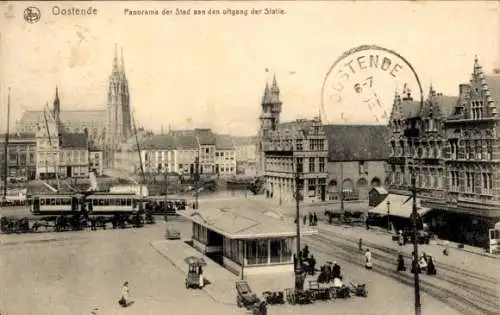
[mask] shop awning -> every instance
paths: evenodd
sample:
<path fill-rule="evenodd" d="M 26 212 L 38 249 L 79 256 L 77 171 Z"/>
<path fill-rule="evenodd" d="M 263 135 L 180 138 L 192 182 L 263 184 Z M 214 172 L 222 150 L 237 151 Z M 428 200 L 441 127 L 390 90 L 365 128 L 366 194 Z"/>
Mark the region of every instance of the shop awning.
<path fill-rule="evenodd" d="M 400 217 L 409 218 L 412 212 L 413 208 L 413 200 L 408 198 L 410 196 L 402 195 L 389 194 L 380 204 L 373 208 L 369 210 L 369 213 L 374 213 L 382 215 L 388 215 L 388 209 L 391 216 L 396 216 Z M 417 211 L 420 216 L 424 215 L 432 209 L 425 207 L 421 207 L 420 203 L 420 199 L 417 198 Z"/>

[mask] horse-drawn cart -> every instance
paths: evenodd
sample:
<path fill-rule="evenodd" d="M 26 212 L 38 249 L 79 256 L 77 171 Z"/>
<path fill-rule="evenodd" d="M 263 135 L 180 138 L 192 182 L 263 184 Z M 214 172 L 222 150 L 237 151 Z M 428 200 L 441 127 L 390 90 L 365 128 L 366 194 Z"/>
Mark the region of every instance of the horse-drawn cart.
<path fill-rule="evenodd" d="M 260 302 L 260 300 L 255 293 L 253 293 L 248 284 L 247 281 L 237 281 L 236 283 L 237 299 L 236 297 L 238 307 L 244 307 L 248 309 L 255 305 L 255 304 Z"/>

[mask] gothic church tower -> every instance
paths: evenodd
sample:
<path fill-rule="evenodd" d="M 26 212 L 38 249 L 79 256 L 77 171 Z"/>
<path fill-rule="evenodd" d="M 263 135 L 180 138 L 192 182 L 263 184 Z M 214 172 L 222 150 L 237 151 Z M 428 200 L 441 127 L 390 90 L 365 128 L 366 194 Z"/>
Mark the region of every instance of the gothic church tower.
<path fill-rule="evenodd" d="M 108 98 L 106 116 L 106 144 L 113 149 L 116 149 L 120 143 L 124 141 L 130 136 L 132 132 L 129 92 L 128 82 L 126 77 L 122 50 L 120 63 L 119 64 L 116 45 L 115 46 L 115 51 L 112 72 L 109 78 Z"/>
<path fill-rule="evenodd" d="M 277 84 L 276 76 L 274 74 L 273 81 L 271 87 L 268 86 L 270 85 L 266 82 L 264 93 L 261 104 L 261 114 L 259 118 L 260 122 L 259 139 L 258 143 L 259 161 L 258 170 L 263 173 L 265 163 L 264 158 L 263 143 L 265 139 L 269 135 L 270 131 L 276 130 L 279 124 L 282 105 L 280 98 L 280 90 Z"/>

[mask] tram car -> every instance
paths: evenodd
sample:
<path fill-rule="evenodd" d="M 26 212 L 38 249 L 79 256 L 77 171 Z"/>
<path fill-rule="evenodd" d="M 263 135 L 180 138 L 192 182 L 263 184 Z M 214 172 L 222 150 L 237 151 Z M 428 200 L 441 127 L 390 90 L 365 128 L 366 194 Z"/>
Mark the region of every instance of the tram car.
<path fill-rule="evenodd" d="M 150 196 L 147 200 L 146 209 L 154 214 L 176 214 L 176 211 L 181 210 L 185 210 L 187 207 L 187 203 L 186 199 L 169 198 L 167 197 L 168 201 L 167 202 L 167 207 L 165 207 L 165 196 Z"/>
<path fill-rule="evenodd" d="M 80 212 L 79 201 L 77 197 L 75 196 L 64 194 L 66 195 L 59 195 L 56 194 L 52 195 L 36 195 L 32 197 L 32 201 L 31 210 L 32 214 L 37 215 L 45 215 L 43 216 L 58 215 L 75 214 Z"/>
<path fill-rule="evenodd" d="M 27 202 L 27 189 L 8 189 L 5 198 L 1 198 L 0 202 L 0 206 L 18 206 L 25 205 Z"/>
<path fill-rule="evenodd" d="M 142 199 L 134 194 L 96 194 L 88 196 L 85 200 L 87 210 L 89 215 L 104 215 L 127 214 L 135 214 L 139 212 L 140 208 L 145 209 L 139 206 L 142 201 Z"/>

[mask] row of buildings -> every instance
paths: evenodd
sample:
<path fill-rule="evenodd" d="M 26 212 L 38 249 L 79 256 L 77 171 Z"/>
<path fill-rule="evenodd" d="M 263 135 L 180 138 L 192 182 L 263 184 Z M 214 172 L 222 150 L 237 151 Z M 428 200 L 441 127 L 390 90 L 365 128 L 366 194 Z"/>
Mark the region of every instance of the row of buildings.
<path fill-rule="evenodd" d="M 191 175 L 195 173 L 195 162 L 198 158 L 200 174 L 226 177 L 238 175 L 256 176 L 257 153 L 255 137 L 233 137 L 229 135 L 217 134 L 210 129 L 195 129 L 193 130 L 171 130 L 165 134 L 141 136 L 137 139 L 132 139 L 122 144 L 115 154 L 113 168 L 127 174 L 138 173 L 142 162 L 144 172 L 148 174 L 161 174 L 167 171 L 185 175 Z M 137 143 L 141 151 L 138 155 Z"/>
<path fill-rule="evenodd" d="M 459 85 L 458 97 L 446 96 L 438 93 L 431 87 L 423 104 L 414 100 L 409 89 L 395 95 L 388 126 L 323 125 L 320 118 L 281 123 L 280 118 L 281 108 L 280 93 L 275 77 L 271 86 L 266 85 L 261 104 L 259 139 L 259 164 L 265 178 L 267 198 L 292 200 L 295 196 L 296 174 L 299 174 L 299 190 L 304 202 L 339 200 L 341 195 L 344 200 L 367 199 L 370 187 L 384 186 L 390 193 L 384 201 L 387 205 L 387 213 L 390 213 L 390 205 L 397 206 L 401 204 L 401 195 L 409 195 L 414 175 L 419 197 L 419 206 L 431 210 L 426 213 L 426 221 L 432 230 L 442 237 L 477 245 L 486 245 L 488 237 L 488 229 L 500 219 L 500 143 L 497 131 L 500 120 L 498 113 L 500 101 L 500 77 L 498 73 L 488 76 L 475 58 L 470 83 Z"/>

